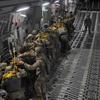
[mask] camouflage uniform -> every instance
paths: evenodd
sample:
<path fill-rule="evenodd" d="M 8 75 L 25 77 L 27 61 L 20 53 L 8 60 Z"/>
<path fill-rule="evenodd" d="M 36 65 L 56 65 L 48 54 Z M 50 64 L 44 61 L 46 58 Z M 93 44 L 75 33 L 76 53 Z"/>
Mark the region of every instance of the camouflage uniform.
<path fill-rule="evenodd" d="M 32 71 L 39 69 L 40 71 L 41 72 L 37 72 L 37 77 L 36 81 L 34 85 L 35 90 L 38 98 L 40 98 L 40 100 L 45 100 L 43 99 L 43 95 L 44 91 L 43 91 L 45 86 L 45 82 L 47 78 L 47 74 L 45 66 L 46 66 L 44 59 L 44 57 L 43 52 L 42 54 L 40 50 L 41 48 L 40 47 L 36 47 L 35 52 L 36 50 L 36 62 L 32 65 L 28 65 L 30 64 L 24 63 L 24 64 L 28 70 L 34 70 Z"/>
<path fill-rule="evenodd" d="M 69 50 L 68 45 L 69 45 L 68 41 L 68 37 L 67 37 L 66 33 L 64 33 L 60 35 L 59 39 L 61 43 L 61 51 L 62 53 L 66 53 L 66 50 Z"/>
<path fill-rule="evenodd" d="M 34 70 L 35 71 L 30 70 L 27 68 L 30 64 L 30 67 L 33 63 L 34 65 L 35 59 L 35 53 L 33 49 L 34 49 L 34 45 L 32 48 L 32 45 L 26 44 L 29 45 L 28 51 L 27 48 L 23 47 L 25 48 L 22 48 L 22 50 L 20 50 L 21 55 L 20 53 L 19 58 L 20 59 L 24 62 L 25 66 L 22 65 L 24 64 L 20 64 L 23 66 L 19 66 L 22 67 L 23 70 L 24 68 L 27 73 L 27 76 L 23 78 L 23 84 L 25 85 L 23 85 L 25 89 L 25 95 L 27 99 L 31 98 L 34 94 L 35 90 L 34 92 L 34 83 L 36 79 L 37 75 L 36 77 L 36 71 Z M 27 67 L 25 68 L 26 65 Z M 28 47 L 27 45 L 26 47 Z"/>

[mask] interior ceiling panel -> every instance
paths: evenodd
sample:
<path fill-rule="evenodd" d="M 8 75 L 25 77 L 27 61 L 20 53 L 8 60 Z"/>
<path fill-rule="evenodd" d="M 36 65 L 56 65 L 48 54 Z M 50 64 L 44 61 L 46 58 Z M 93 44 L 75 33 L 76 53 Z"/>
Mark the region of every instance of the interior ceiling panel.
<path fill-rule="evenodd" d="M 25 5 L 35 6 L 40 5 L 41 0 L 0 0 L 0 14 L 4 14 L 9 13 L 13 11 L 17 8 Z"/>
<path fill-rule="evenodd" d="M 13 6 L 26 4 L 37 3 L 41 0 L 8 0 L 2 1 L 0 0 L 0 8 L 5 7 Z"/>

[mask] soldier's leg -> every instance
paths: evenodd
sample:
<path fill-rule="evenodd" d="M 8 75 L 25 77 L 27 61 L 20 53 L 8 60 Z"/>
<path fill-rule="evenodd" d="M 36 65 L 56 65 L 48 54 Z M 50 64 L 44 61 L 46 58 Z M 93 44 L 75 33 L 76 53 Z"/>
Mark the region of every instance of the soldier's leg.
<path fill-rule="evenodd" d="M 41 76 L 39 76 L 34 85 L 35 90 L 37 95 L 37 98 L 40 100 L 46 100 L 44 99 L 45 95 L 44 97 L 45 93 L 45 89 L 46 91 L 45 84 L 45 78 Z"/>
<path fill-rule="evenodd" d="M 43 100 L 43 99 L 42 86 L 42 81 L 37 80 L 35 83 L 34 87 L 36 92 L 36 93 L 37 98 L 36 96 L 37 100 Z"/>
<path fill-rule="evenodd" d="M 37 96 L 42 96 L 41 83 L 42 82 L 36 81 L 34 86 L 35 88 L 35 89 Z"/>
<path fill-rule="evenodd" d="M 90 35 L 91 33 L 91 26 L 88 26 L 88 31 Z"/>

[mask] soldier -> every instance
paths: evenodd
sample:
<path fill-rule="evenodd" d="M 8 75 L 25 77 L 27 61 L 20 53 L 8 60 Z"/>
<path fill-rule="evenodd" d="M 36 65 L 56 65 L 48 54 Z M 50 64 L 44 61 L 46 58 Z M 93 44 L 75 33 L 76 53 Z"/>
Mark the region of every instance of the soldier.
<path fill-rule="evenodd" d="M 36 62 L 32 65 L 26 63 L 22 61 L 20 61 L 20 63 L 25 65 L 26 69 L 33 71 L 36 70 L 36 73 L 37 77 L 36 81 L 34 85 L 37 97 L 37 100 L 47 100 L 43 98 L 45 97 L 43 97 L 44 91 L 43 92 L 44 88 L 42 87 L 45 87 L 45 82 L 47 77 L 46 68 L 45 69 L 46 64 L 44 60 L 44 56 L 42 52 L 41 47 L 37 47 L 35 48 L 36 56 Z M 40 73 L 39 71 L 40 69 Z"/>
<path fill-rule="evenodd" d="M 70 17 L 69 15 L 71 22 L 72 26 L 73 25 L 75 18 L 75 17 L 71 11 L 70 13 Z"/>
<path fill-rule="evenodd" d="M 47 41 L 46 39 L 44 43 L 45 53 L 48 58 L 51 62 L 53 62 L 55 57 L 53 47 L 54 49 L 54 44 L 53 46 L 54 42 L 53 44 L 53 39 L 51 34 L 50 33 L 49 35 L 50 31 L 47 24 L 44 25 L 44 30 L 42 30 L 46 33 L 48 33 L 48 37 Z"/>
<path fill-rule="evenodd" d="M 64 33 L 60 35 L 59 38 L 59 39 L 61 43 L 61 51 L 62 53 L 66 53 L 66 51 L 69 51 L 71 49 L 69 43 L 68 38 L 66 34 L 67 33 Z"/>
<path fill-rule="evenodd" d="M 64 23 L 65 25 L 66 30 L 67 28 L 68 34 L 68 38 L 70 41 L 72 37 L 72 33 L 74 33 L 75 28 L 73 24 L 75 19 L 75 17 L 72 13 L 71 11 L 68 16 L 67 17 L 67 18 Z"/>
<path fill-rule="evenodd" d="M 71 27 L 70 22 L 70 20 L 68 19 L 67 18 L 64 22 L 64 26 L 67 31 L 68 37 L 69 42 L 70 41 L 72 37 L 72 33 L 71 29 L 70 25 Z"/>
<path fill-rule="evenodd" d="M 91 15 L 87 15 L 86 19 L 84 20 L 85 30 L 86 33 L 87 29 L 90 35 L 91 33 L 90 29 L 91 31 L 91 26 L 92 22 L 90 16 Z"/>
<path fill-rule="evenodd" d="M 44 98 L 45 94 L 46 90 L 45 92 L 45 86 L 46 84 L 45 83 L 48 77 L 46 69 L 47 64 L 46 66 L 45 55 L 43 53 L 41 48 L 40 47 L 36 47 L 38 48 L 35 48 L 36 54 L 36 64 L 38 65 L 34 65 L 33 67 L 35 68 L 35 66 L 36 66 L 40 69 L 40 73 L 38 73 L 38 77 L 35 83 L 35 88 L 38 98 L 40 98 L 40 100 L 46 100 L 45 96 Z"/>
<path fill-rule="evenodd" d="M 71 11 L 70 14 L 70 25 L 72 32 L 76 29 L 75 28 L 73 24 L 75 20 L 75 16 Z"/>
<path fill-rule="evenodd" d="M 26 73 L 27 71 L 27 76 L 22 79 L 23 81 L 23 85 L 25 89 L 25 92 L 26 100 L 28 100 L 28 99 L 33 97 L 35 92 L 34 89 L 35 91 L 34 87 L 34 83 L 37 77 L 36 74 L 36 70 L 32 71 L 34 70 L 29 70 L 26 68 L 24 67 L 26 66 L 22 66 L 24 65 L 20 63 L 20 62 L 19 60 L 19 67 L 23 69 L 25 69 Z M 20 61 L 21 59 L 22 61 L 30 65 L 30 67 L 33 63 L 34 65 L 35 60 L 35 56 L 34 52 L 32 48 L 32 45 L 28 44 L 25 45 L 25 46 L 20 49 L 20 55 L 18 56 Z"/>
<path fill-rule="evenodd" d="M 49 21 L 49 24 L 50 26 L 54 24 L 55 22 L 55 17 L 56 16 L 52 15 Z"/>

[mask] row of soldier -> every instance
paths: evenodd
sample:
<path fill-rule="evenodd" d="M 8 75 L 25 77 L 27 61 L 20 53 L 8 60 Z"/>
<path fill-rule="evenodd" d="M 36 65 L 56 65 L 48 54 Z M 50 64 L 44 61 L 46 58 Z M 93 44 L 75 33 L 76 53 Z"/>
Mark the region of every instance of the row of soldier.
<path fill-rule="evenodd" d="M 44 29 L 42 30 L 37 34 L 29 34 L 26 39 L 24 44 L 23 45 L 17 53 L 16 55 L 14 52 L 14 57 L 10 63 L 9 66 L 5 64 L 2 64 L 1 77 L 1 88 L 5 90 L 1 90 L 1 94 L 0 92 L 1 98 L 2 96 L 6 99 L 4 100 L 29 100 L 29 98 L 36 98 L 36 100 L 46 100 L 46 94 L 45 96 L 46 90 L 46 84 L 50 77 L 50 75 L 52 68 L 54 68 L 55 63 L 62 53 L 66 54 L 64 53 L 70 49 L 69 41 L 71 40 L 71 30 L 74 30 L 73 26 L 74 18 L 73 16 L 69 18 L 69 20 L 64 20 L 64 22 L 54 23 L 53 22 L 51 26 L 49 26 L 46 24 L 44 25 Z M 7 94 L 8 93 L 7 99 L 6 96 L 3 94 Z M 71 28 L 73 29 L 70 29 Z M 4 95 L 1 95 L 2 94 Z"/>

